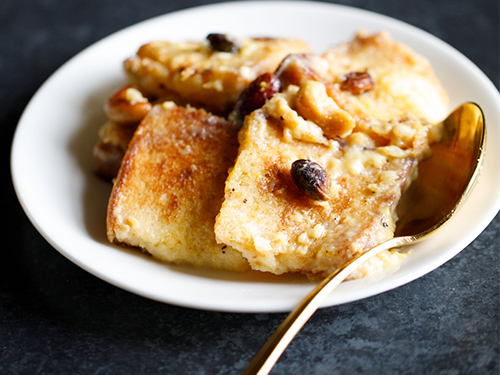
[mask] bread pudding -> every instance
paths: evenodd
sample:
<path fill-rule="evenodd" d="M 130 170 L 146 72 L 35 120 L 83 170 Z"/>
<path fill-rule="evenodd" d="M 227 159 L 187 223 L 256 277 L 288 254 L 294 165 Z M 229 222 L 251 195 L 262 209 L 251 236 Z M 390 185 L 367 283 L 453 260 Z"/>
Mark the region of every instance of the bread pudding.
<path fill-rule="evenodd" d="M 353 40 L 332 47 L 320 54 L 310 52 L 307 43 L 296 39 L 254 38 L 235 40 L 221 34 L 210 34 L 204 42 L 153 42 L 145 45 L 123 64 L 130 79 L 129 85 L 110 96 L 107 114 L 109 122 L 102 138 L 125 155 L 114 184 L 108 207 L 107 232 L 110 241 L 143 249 L 162 261 L 235 271 L 254 270 L 279 274 L 292 272 L 305 274 L 311 279 L 321 279 L 358 254 L 392 237 L 397 223 L 396 207 L 404 191 L 418 172 L 418 162 L 429 155 L 430 144 L 439 141 L 441 129 L 439 123 L 448 111 L 447 95 L 427 60 L 383 32 L 374 34 L 359 33 Z M 350 278 L 359 278 L 398 264 L 405 256 L 397 252 L 384 251 L 359 267 Z"/>

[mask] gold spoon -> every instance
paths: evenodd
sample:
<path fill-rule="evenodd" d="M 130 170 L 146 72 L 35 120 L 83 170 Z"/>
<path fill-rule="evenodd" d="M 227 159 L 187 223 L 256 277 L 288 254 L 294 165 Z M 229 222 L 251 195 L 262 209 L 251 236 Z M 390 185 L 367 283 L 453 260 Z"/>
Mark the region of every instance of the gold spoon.
<path fill-rule="evenodd" d="M 355 257 L 324 279 L 288 316 L 269 339 L 244 371 L 243 375 L 268 374 L 280 356 L 297 333 L 319 307 L 322 301 L 353 271 L 362 263 L 379 252 L 394 248 L 400 248 L 417 242 L 428 236 L 450 219 L 470 192 L 478 176 L 484 155 L 486 132 L 483 113 L 479 106 L 473 103 L 465 103 L 459 107 L 443 121 L 443 140 L 432 146 L 433 156 L 419 163 L 419 175 L 404 194 L 398 206 L 399 219 L 395 233 L 395 237 L 380 244 Z"/>

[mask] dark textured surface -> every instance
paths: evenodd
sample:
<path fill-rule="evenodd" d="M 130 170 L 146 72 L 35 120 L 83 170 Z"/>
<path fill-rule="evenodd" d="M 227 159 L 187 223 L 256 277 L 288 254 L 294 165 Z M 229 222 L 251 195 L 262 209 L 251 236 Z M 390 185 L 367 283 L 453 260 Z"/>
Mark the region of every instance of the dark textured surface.
<path fill-rule="evenodd" d="M 207 3 L 209 1 L 111 1 L 89 0 L 62 1 L 50 0 L 28 1 L 2 0 L 0 4 L 0 120 L 3 131 L 2 163 L 5 173 L 4 216 L 2 256 L 0 263 L 0 374 L 236 374 L 243 368 L 286 315 L 282 314 L 233 314 L 192 310 L 154 302 L 118 289 L 88 274 L 57 253 L 34 229 L 20 207 L 10 182 L 9 157 L 11 140 L 20 115 L 37 88 L 64 62 L 89 45 L 107 35 L 129 25 L 163 13 Z M 275 368 L 273 374 L 499 374 L 499 243 L 499 216 L 471 245 L 442 267 L 410 284 L 384 294 L 346 305 L 322 309 L 315 314 L 288 348 Z M 497 0 L 472 1 L 468 0 L 446 1 L 353 0 L 336 2 L 389 15 L 428 31 L 447 42 L 467 56 L 483 70 L 498 88 L 499 82 L 499 5 Z"/>

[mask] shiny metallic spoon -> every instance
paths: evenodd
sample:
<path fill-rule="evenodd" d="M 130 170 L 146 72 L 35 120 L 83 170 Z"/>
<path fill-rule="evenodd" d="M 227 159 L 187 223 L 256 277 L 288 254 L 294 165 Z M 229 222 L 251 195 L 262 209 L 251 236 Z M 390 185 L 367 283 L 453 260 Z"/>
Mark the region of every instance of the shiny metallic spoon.
<path fill-rule="evenodd" d="M 404 194 L 398 206 L 398 221 L 395 233 L 395 237 L 380 244 L 355 257 L 324 279 L 288 316 L 268 340 L 242 374 L 246 375 L 255 374 L 268 374 L 287 346 L 324 300 L 343 280 L 363 262 L 384 250 L 403 247 L 420 241 L 434 232 L 452 217 L 471 190 L 478 177 L 483 158 L 486 139 L 486 132 L 483 113 L 479 106 L 473 103 L 466 103 L 459 107 L 443 121 L 443 141 L 432 146 L 433 155 L 419 164 L 419 175 Z"/>

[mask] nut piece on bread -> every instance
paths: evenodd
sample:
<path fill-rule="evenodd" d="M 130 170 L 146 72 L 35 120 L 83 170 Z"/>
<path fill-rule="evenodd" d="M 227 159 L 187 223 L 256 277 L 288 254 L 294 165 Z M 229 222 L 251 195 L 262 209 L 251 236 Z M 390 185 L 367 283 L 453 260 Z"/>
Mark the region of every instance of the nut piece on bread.
<path fill-rule="evenodd" d="M 291 53 L 305 53 L 310 52 L 310 46 L 305 42 L 299 39 L 261 38 L 249 38 L 241 39 L 237 49 L 230 50 L 220 49 L 221 41 L 215 43 L 211 37 L 211 43 L 207 40 L 199 42 L 181 42 L 161 41 L 151 42 L 140 47 L 136 55 L 131 57 L 125 61 L 124 67 L 131 81 L 139 87 L 149 96 L 162 97 L 174 93 L 194 106 L 203 108 L 210 112 L 220 115 L 227 115 L 232 108 L 241 92 L 256 78 L 263 73 L 272 72 L 277 68 L 283 58 Z"/>
<path fill-rule="evenodd" d="M 229 169 L 233 164 L 237 151 L 237 129 L 232 123 L 199 109 L 180 107 L 170 101 L 154 106 L 138 127 L 130 143 L 114 185 L 109 201 L 107 219 L 107 236 L 111 242 L 140 248 L 162 261 L 204 268 L 243 271 L 249 269 L 248 262 L 236 251 L 230 247 L 216 242 L 213 227 L 222 202 L 224 185 Z"/>

